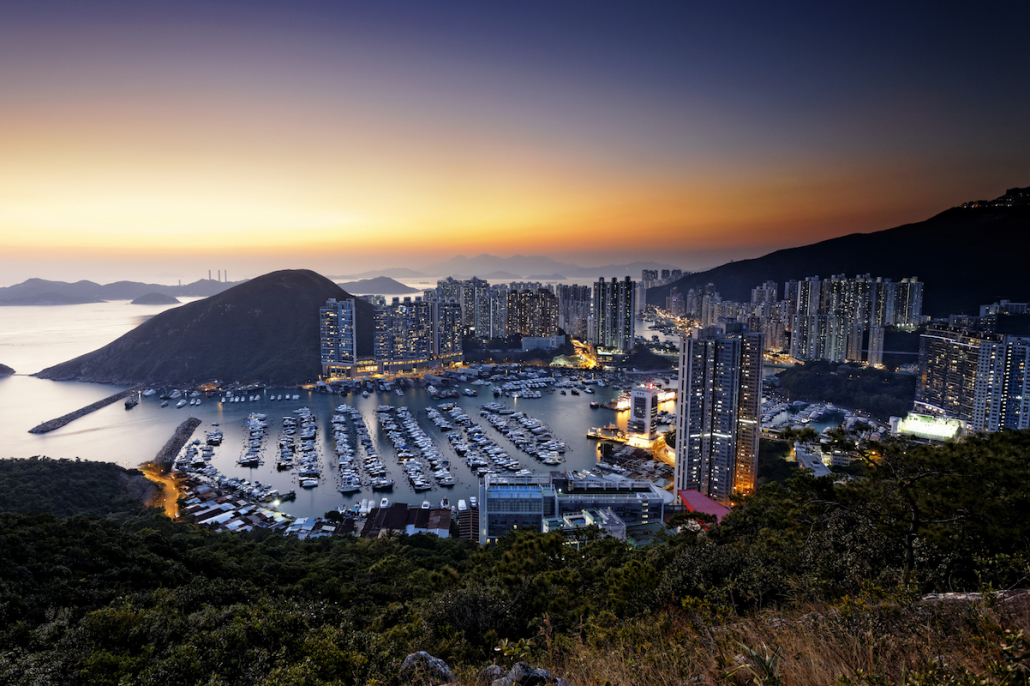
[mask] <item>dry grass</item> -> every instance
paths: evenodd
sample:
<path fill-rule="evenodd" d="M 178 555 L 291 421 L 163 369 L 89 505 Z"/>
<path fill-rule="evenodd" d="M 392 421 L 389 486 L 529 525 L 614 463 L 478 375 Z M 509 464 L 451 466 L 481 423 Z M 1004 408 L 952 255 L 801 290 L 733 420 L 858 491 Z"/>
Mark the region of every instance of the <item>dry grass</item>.
<path fill-rule="evenodd" d="M 914 602 L 895 599 L 878 601 L 848 600 L 834 605 L 766 616 L 724 618 L 706 607 L 660 614 L 647 619 L 623 623 L 610 616 L 583 626 L 580 639 L 552 635 L 545 622 L 529 661 L 571 681 L 574 685 L 681 686 L 687 684 L 782 684 L 786 686 L 832 686 L 836 684 L 915 684 L 949 683 L 946 675 L 973 674 L 984 675 L 1006 662 L 1000 647 L 1006 639 L 1006 631 L 1030 633 L 1030 593 L 1003 598 L 994 597 Z M 463 684 L 477 684 L 474 670 L 463 672 Z M 981 683 L 1027 683 L 989 680 Z M 927 681 L 926 671 L 935 671 Z"/>

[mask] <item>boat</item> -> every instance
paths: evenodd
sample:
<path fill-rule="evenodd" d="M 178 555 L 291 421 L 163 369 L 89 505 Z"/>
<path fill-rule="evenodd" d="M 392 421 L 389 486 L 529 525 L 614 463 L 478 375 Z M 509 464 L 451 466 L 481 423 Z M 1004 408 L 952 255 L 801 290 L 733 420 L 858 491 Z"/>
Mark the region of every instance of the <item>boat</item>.
<path fill-rule="evenodd" d="M 474 397 L 478 395 L 478 393 L 476 390 L 469 388 L 465 388 L 463 392 L 466 396 L 470 397 Z"/>
<path fill-rule="evenodd" d="M 384 497 L 383 497 L 380 502 L 380 508 L 383 509 L 387 508 L 389 506 L 389 502 L 388 498 Z"/>
<path fill-rule="evenodd" d="M 316 487 L 320 484 L 317 479 L 302 479 L 298 484 L 303 488 L 311 488 Z"/>
<path fill-rule="evenodd" d="M 369 393 L 367 390 L 362 392 L 362 397 L 364 398 L 368 398 L 370 394 Z"/>
<path fill-rule="evenodd" d="M 151 389 L 144 390 L 142 395 L 146 397 L 150 397 L 156 394 L 156 392 L 154 389 L 150 388 Z"/>
<path fill-rule="evenodd" d="M 465 511 L 469 508 L 468 507 L 465 500 L 461 498 L 458 502 L 458 511 L 461 512 Z"/>
<path fill-rule="evenodd" d="M 176 406 L 177 408 L 181 408 L 185 406 L 187 404 L 187 400 L 183 399 L 181 399 L 177 402 Z"/>
<path fill-rule="evenodd" d="M 160 407 L 166 407 L 169 405 L 169 401 L 167 400 L 163 400 L 160 405 Z"/>
<path fill-rule="evenodd" d="M 450 508 L 450 504 L 448 499 L 447 498 L 443 498 L 440 502 L 439 507 L 442 509 L 448 509 Z"/>
<path fill-rule="evenodd" d="M 426 500 L 424 500 L 421 506 L 421 509 L 427 509 L 425 510 L 431 509 L 431 505 L 430 501 Z"/>
<path fill-rule="evenodd" d="M 589 406 L 593 409 L 599 409 L 600 405 L 599 401 L 591 401 Z"/>
<path fill-rule="evenodd" d="M 403 392 L 402 389 L 398 388 L 396 390 L 395 388 L 395 393 L 399 396 L 403 396 Z"/>
<path fill-rule="evenodd" d="M 560 394 L 564 396 L 565 395 L 567 395 L 566 391 L 564 389 L 560 391 Z"/>
<path fill-rule="evenodd" d="M 125 399 L 125 409 L 129 410 L 139 404 L 139 400 L 135 396 L 131 396 Z"/>
<path fill-rule="evenodd" d="M 576 396 L 580 395 L 579 391 L 575 389 L 571 389 L 571 394 Z"/>
<path fill-rule="evenodd" d="M 472 509 L 477 508 L 477 499 L 474 495 L 469 498 L 469 504 Z"/>

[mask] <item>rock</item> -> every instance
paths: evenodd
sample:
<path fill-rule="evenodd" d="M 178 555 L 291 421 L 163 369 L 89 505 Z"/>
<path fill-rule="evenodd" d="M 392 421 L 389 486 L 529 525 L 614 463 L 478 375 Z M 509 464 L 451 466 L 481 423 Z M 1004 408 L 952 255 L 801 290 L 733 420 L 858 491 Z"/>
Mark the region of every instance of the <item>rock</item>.
<path fill-rule="evenodd" d="M 446 662 L 432 656 L 423 650 L 419 652 L 407 655 L 402 664 L 398 673 L 401 678 L 412 684 L 428 682 L 434 684 L 440 684 L 455 681 L 456 677 Z"/>
<path fill-rule="evenodd" d="M 505 676 L 505 671 L 498 665 L 494 664 L 490 665 L 480 672 L 478 680 L 481 683 L 487 683 L 492 684 Z"/>
<path fill-rule="evenodd" d="M 512 682 L 521 686 L 542 686 L 552 681 L 551 673 L 546 670 L 533 667 L 523 662 L 517 662 L 509 672 L 508 677 Z"/>

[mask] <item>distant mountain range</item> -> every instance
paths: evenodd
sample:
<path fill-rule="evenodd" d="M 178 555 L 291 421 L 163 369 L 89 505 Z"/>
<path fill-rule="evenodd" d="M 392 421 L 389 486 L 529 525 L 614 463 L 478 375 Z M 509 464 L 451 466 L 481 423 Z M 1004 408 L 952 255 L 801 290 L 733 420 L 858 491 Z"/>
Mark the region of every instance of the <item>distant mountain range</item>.
<path fill-rule="evenodd" d="M 206 279 L 180 286 L 169 286 L 129 281 L 120 281 L 104 285 L 85 280 L 72 283 L 32 278 L 16 285 L 0 288 L 0 306 L 11 305 L 59 305 L 92 303 L 110 300 L 132 300 L 151 293 L 157 293 L 174 297 L 207 297 L 224 291 L 241 282 L 222 282 Z"/>
<path fill-rule="evenodd" d="M 531 278 L 544 281 L 543 277 L 530 275 L 549 274 L 548 280 L 554 280 L 554 275 L 569 277 L 587 278 L 632 276 L 639 279 L 642 269 L 672 269 L 679 268 L 672 265 L 650 262 L 636 262 L 618 265 L 613 264 L 599 267 L 583 267 L 574 264 L 559 262 L 545 256 L 529 256 L 517 255 L 505 258 L 487 254 L 482 254 L 471 258 L 460 255 L 445 261 L 428 265 L 422 270 L 431 275 L 453 276 L 508 279 Z M 500 272 L 505 276 L 490 276 Z"/>
<path fill-rule="evenodd" d="M 421 272 L 406 268 L 391 267 L 387 268 L 372 270 L 358 274 L 346 275 L 329 275 L 327 278 L 337 281 L 355 280 L 383 276 L 394 278 L 404 278 L 408 279 L 417 278 L 425 278 L 427 275 Z"/>
<path fill-rule="evenodd" d="M 785 281 L 813 276 L 828 277 L 834 274 L 883 276 L 896 280 L 914 276 L 924 283 L 923 313 L 938 317 L 962 313 L 977 313 L 979 305 L 1006 299 L 1018 302 L 1030 301 L 1030 280 L 1027 276 L 1027 248 L 1030 244 L 1030 188 L 1015 188 L 993 201 L 974 201 L 945 211 L 924 221 L 872 233 L 849 235 L 805 246 L 777 251 L 762 257 L 730 263 L 707 271 L 688 275 L 671 284 L 646 290 L 648 304 L 663 305 L 672 286 L 685 295 L 691 289 L 712 282 L 724 300 L 749 301 L 751 289 L 768 280 L 778 282 L 781 298 Z"/>
<path fill-rule="evenodd" d="M 320 373 L 319 309 L 328 298 L 345 299 L 353 296 L 325 278 L 309 270 L 288 270 L 269 273 L 207 298 L 160 313 L 101 349 L 38 372 L 37 377 L 58 380 L 77 380 L 104 383 L 164 382 L 170 384 L 200 382 L 212 379 L 289 384 L 314 380 Z M 360 298 L 357 302 L 358 355 L 371 355 L 373 345 L 373 307 Z"/>
<path fill-rule="evenodd" d="M 337 283 L 339 286 L 350 293 L 357 294 L 402 295 L 422 292 L 417 289 L 409 287 L 391 278 L 384 276 L 380 276 L 361 280 Z"/>

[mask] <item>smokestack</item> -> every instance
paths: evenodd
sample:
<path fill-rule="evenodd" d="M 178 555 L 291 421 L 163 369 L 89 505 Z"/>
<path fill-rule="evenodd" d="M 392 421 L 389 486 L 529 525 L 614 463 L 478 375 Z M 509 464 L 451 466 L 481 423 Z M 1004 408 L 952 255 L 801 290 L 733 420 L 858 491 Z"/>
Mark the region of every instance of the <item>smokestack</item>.
<path fill-rule="evenodd" d="M 211 271 L 209 268 L 208 279 L 209 280 L 211 280 Z"/>
<path fill-rule="evenodd" d="M 218 281 L 221 282 L 222 280 L 222 272 L 220 268 L 218 271 Z"/>

